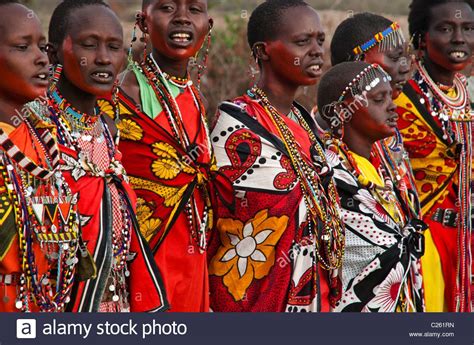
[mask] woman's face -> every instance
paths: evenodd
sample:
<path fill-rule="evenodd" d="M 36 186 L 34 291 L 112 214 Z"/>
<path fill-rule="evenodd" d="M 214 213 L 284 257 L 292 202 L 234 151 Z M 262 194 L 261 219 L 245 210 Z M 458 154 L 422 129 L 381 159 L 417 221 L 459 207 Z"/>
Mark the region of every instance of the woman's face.
<path fill-rule="evenodd" d="M 195 56 L 202 46 L 207 34 L 212 26 L 212 20 L 210 20 L 207 9 L 207 0 L 156 0 L 149 5 L 144 11 L 141 29 L 150 36 L 150 40 L 154 48 L 158 53 L 172 60 L 185 60 Z"/>
<path fill-rule="evenodd" d="M 70 83 L 85 92 L 98 96 L 103 96 L 109 94 L 113 87 L 116 79 L 122 68 L 124 61 L 123 32 L 122 27 L 117 17 L 109 8 L 99 5 L 92 5 L 75 10 L 70 17 L 67 34 L 58 52 L 59 62 L 64 66 L 63 73 Z"/>
<path fill-rule="evenodd" d="M 428 30 L 422 42 L 422 48 L 425 52 L 425 56 L 435 64 L 448 71 L 461 71 L 469 64 L 474 46 L 474 11 L 466 2 L 451 2 L 432 7 L 430 10 L 431 14 Z"/>
<path fill-rule="evenodd" d="M 389 82 L 381 82 L 375 87 L 367 92 L 364 91 L 365 102 L 361 102 L 362 106 L 358 107 L 350 121 L 350 125 L 351 129 L 358 132 L 365 137 L 369 138 L 373 142 L 395 135 L 397 126 L 398 115 L 395 111 L 396 107 L 392 98 L 392 89 Z"/>
<path fill-rule="evenodd" d="M 407 44 L 406 42 L 404 45 L 396 47 L 384 52 L 380 52 L 377 46 L 365 53 L 365 57 L 364 61 L 368 63 L 380 65 L 391 77 L 391 84 L 393 91 L 392 97 L 395 99 L 399 96 L 402 91 L 404 86 L 411 76 L 410 74 L 411 68 L 411 60 L 408 53 Z"/>
<path fill-rule="evenodd" d="M 280 80 L 296 86 L 311 85 L 315 84 L 322 74 L 323 56 L 324 51 L 323 46 L 325 39 L 325 34 L 319 16 L 315 10 L 308 6 L 300 6 L 286 9 L 282 15 L 281 22 L 278 35 L 275 39 L 264 43 L 265 49 L 265 55 L 263 63 L 267 64 L 272 73 Z"/>
<path fill-rule="evenodd" d="M 48 68 L 48 60 L 45 51 L 46 39 L 42 32 L 41 26 L 37 16 L 24 6 L 17 4 L 9 4 L 1 7 L 0 16 L 0 97 L 4 97 L 22 104 L 29 102 L 40 96 L 45 94 L 48 86 L 47 78 L 49 73 Z"/>

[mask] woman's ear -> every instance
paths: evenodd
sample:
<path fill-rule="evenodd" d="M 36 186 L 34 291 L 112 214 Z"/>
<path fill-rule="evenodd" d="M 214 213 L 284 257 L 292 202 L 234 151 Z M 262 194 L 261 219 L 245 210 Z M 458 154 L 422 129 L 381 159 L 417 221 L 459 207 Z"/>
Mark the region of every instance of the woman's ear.
<path fill-rule="evenodd" d="M 146 13 L 144 12 L 138 12 L 136 16 L 136 23 L 140 29 L 144 34 L 148 34 L 148 28 L 146 24 Z"/>
<path fill-rule="evenodd" d="M 257 42 L 253 45 L 252 50 L 252 52 L 255 59 L 260 62 L 261 61 L 267 61 L 269 60 L 269 56 L 266 51 L 267 45 L 265 42 Z"/>
<path fill-rule="evenodd" d="M 209 31 L 212 30 L 213 26 L 214 26 L 214 22 L 213 18 L 209 18 Z"/>

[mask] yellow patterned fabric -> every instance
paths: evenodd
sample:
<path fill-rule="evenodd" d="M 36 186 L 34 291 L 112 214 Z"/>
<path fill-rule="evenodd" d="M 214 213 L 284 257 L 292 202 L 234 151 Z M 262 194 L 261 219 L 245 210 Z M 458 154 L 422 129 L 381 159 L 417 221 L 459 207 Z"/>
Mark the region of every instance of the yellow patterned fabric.
<path fill-rule="evenodd" d="M 361 174 L 371 182 L 380 187 L 384 187 L 384 182 L 377 170 L 371 162 L 367 159 L 351 151 L 353 157 L 356 162 L 357 166 L 361 172 Z M 394 220 L 400 221 L 398 214 L 395 209 L 394 205 L 388 202 L 382 198 L 378 197 L 377 199 Z"/>
<path fill-rule="evenodd" d="M 422 213 L 426 214 L 437 204 L 441 204 L 448 194 L 447 186 L 452 183 L 457 183 L 457 164 L 454 158 L 456 146 L 454 145 L 448 146 L 434 133 L 429 125 L 406 94 L 402 94 L 396 99 L 396 104 L 401 111 L 399 122 L 399 128 L 404 140 L 404 144 L 409 152 L 411 163 L 415 177 L 415 181 L 422 206 Z M 443 185 L 449 179 L 450 183 Z"/>
<path fill-rule="evenodd" d="M 459 164 L 456 151 L 458 143 L 450 144 L 440 135 L 437 120 L 433 117 L 423 116 L 422 111 L 426 113 L 425 106 L 431 116 L 428 102 L 416 82 L 410 80 L 410 84 L 395 102 L 399 116 L 398 126 L 403 138 L 405 148 L 409 155 L 417 191 L 419 195 L 422 209 L 423 220 L 429 225 L 429 229 L 425 231 L 425 253 L 421 260 L 423 275 L 426 308 L 427 312 L 437 312 L 454 311 L 455 307 L 454 296 L 456 257 L 456 229 L 447 227 L 440 223 L 433 221 L 433 216 L 438 209 L 456 209 L 459 174 Z M 452 89 L 446 94 L 451 97 L 456 97 L 455 91 Z"/>

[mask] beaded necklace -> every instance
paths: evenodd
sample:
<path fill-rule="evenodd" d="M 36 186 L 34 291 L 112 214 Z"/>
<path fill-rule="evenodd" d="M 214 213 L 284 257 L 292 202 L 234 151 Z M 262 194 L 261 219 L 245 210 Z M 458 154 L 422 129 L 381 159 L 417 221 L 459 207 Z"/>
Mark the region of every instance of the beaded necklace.
<path fill-rule="evenodd" d="M 317 226 L 319 222 L 323 223 L 322 233 L 314 232 L 317 237 L 314 242 L 316 247 L 316 254 L 322 267 L 327 270 L 337 269 L 341 266 L 344 253 L 345 244 L 344 227 L 340 219 L 338 202 L 339 198 L 333 181 L 331 180 L 326 191 L 320 180 L 320 176 L 329 173 L 329 168 L 323 150 L 309 126 L 297 108 L 293 106 L 292 110 L 301 125 L 307 133 L 314 149 L 312 153 L 314 162 L 310 163 L 300 152 L 300 147 L 293 133 L 288 127 L 280 114 L 269 101 L 263 90 L 255 86 L 247 93 L 252 97 L 260 101 L 267 114 L 272 121 L 278 132 L 280 138 L 283 142 L 288 152 L 293 168 L 297 174 L 304 200 L 313 225 Z M 320 171 L 315 170 L 318 165 Z"/>
<path fill-rule="evenodd" d="M 69 147 L 76 152 L 79 160 L 78 168 L 84 171 L 84 175 L 105 178 L 108 183 L 113 183 L 113 176 L 125 176 L 125 171 L 120 162 L 115 158 L 116 154 L 116 146 L 101 114 L 94 116 L 94 120 L 84 120 L 77 115 L 92 117 L 88 115 L 75 112 L 74 121 L 84 123 L 93 123 L 94 127 L 90 129 L 85 129 L 75 125 L 70 122 L 71 118 L 66 114 L 70 114 L 72 108 L 66 99 L 62 98 L 57 90 L 51 89 L 49 96 L 49 106 L 51 118 L 57 127 L 61 144 Z M 121 217 L 121 230 L 118 232 L 112 230 L 112 246 L 114 259 L 112 265 L 112 269 L 108 284 L 108 288 L 112 295 L 112 301 L 126 304 L 126 279 L 130 274 L 126 263 L 129 258 L 132 220 L 131 211 L 127 206 L 126 196 L 123 191 L 117 188 Z M 109 160 L 109 166 L 105 170 L 99 167 L 98 163 L 93 161 L 94 153 L 94 148 L 97 144 L 101 144 L 105 141 L 107 148 L 107 153 Z M 92 147 L 91 153 L 85 152 L 79 139 L 91 143 Z M 100 127 L 100 131 L 95 129 Z"/>
<path fill-rule="evenodd" d="M 399 159 L 394 157 L 394 156 L 399 154 L 399 151 L 394 151 L 390 145 L 384 140 L 383 140 L 374 146 L 376 150 L 376 154 L 389 174 L 391 181 L 395 181 L 395 185 L 400 192 L 400 196 L 408 208 L 412 218 L 421 218 L 420 212 L 421 208 L 418 195 L 415 184 L 411 175 L 412 168 L 405 151 L 403 151 L 403 155 L 399 158 L 405 162 L 406 168 L 404 168 Z M 412 197 L 408 196 L 411 192 Z M 407 186 L 407 179 L 409 184 Z"/>
<path fill-rule="evenodd" d="M 205 109 L 198 91 L 190 78 L 184 79 L 170 76 L 162 71 L 151 53 L 141 65 L 139 68 L 147 78 L 158 99 L 172 131 L 174 137 L 181 147 L 187 152 L 194 150 L 195 146 L 191 141 L 185 128 L 180 108 L 175 98 L 172 93 L 169 83 L 174 85 L 183 90 L 190 89 L 194 104 L 199 113 L 199 124 L 205 131 L 205 138 L 208 152 L 213 156 L 208 126 L 205 120 Z M 212 226 L 212 209 L 210 201 L 210 197 L 206 188 L 202 188 L 206 204 L 201 216 L 195 200 L 192 196 L 185 206 L 185 211 L 191 233 L 191 237 L 198 246 L 202 253 L 207 247 L 207 239 Z"/>
<path fill-rule="evenodd" d="M 190 78 L 188 75 L 186 78 L 182 78 L 170 75 L 165 72 L 162 72 L 163 75 L 166 79 L 169 82 L 173 85 L 181 89 L 186 89 L 190 83 Z"/>
<path fill-rule="evenodd" d="M 66 101 L 57 88 L 53 88 L 50 92 L 50 98 L 55 101 L 53 103 L 56 109 L 61 115 L 60 121 L 67 126 L 72 137 L 75 139 L 79 138 L 79 133 L 83 133 L 82 139 L 86 141 L 91 141 L 93 137 L 100 141 L 104 131 L 104 127 L 100 118 L 97 114 L 99 111 L 97 106 L 94 110 L 94 116 L 90 116 L 75 109 Z"/>
<path fill-rule="evenodd" d="M 424 105 L 426 101 L 425 98 L 430 102 L 431 114 L 434 118 L 438 118 L 441 124 L 443 131 L 443 139 L 452 143 L 455 135 L 452 122 L 470 122 L 473 120 L 467 91 L 459 75 L 455 76 L 453 88 L 456 92 L 456 97 L 449 97 L 431 78 L 425 68 L 423 62 L 416 60 L 417 71 L 413 79 L 417 82 L 425 97 L 419 100 Z"/>
<path fill-rule="evenodd" d="M 33 145 L 39 157 L 38 148 L 42 151 L 47 169 L 39 166 L 27 157 L 1 132 L 0 143 L 4 151 L 0 152 L 0 173 L 9 197 L 12 202 L 17 231 L 22 270 L 19 280 L 19 291 L 15 304 L 17 309 L 24 312 L 31 311 L 30 303 L 38 306 L 42 312 L 55 312 L 64 311 L 65 306 L 70 300 L 76 265 L 79 260 L 76 255 L 79 244 L 79 218 L 77 208 L 77 199 L 71 192 L 61 173 L 57 170 L 59 157 L 56 143 L 47 130 L 40 136 L 26 118 L 24 122 L 28 128 L 33 138 Z M 45 273 L 39 276 L 34 246 L 35 242 L 39 243 L 42 252 L 45 256 L 48 267 Z"/>

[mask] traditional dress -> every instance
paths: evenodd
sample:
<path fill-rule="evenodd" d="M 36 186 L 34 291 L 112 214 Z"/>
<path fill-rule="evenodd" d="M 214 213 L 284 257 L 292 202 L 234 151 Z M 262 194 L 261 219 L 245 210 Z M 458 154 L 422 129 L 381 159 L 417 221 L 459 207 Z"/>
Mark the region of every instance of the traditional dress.
<path fill-rule="evenodd" d="M 472 222 L 471 217 L 472 144 L 472 122 L 470 104 L 463 77 L 456 75 L 454 88 L 442 90 L 431 79 L 421 63 L 418 63 L 414 78 L 405 86 L 404 91 L 396 101 L 399 115 L 399 128 L 403 136 L 405 147 L 410 157 L 417 188 L 420 198 L 424 220 L 430 226 L 426 234 L 426 252 L 422 260 L 427 311 L 471 311 L 471 294 L 470 289 L 472 280 L 471 241 Z"/>
<path fill-rule="evenodd" d="M 215 179 L 215 163 L 205 121 L 205 110 L 201 102 L 199 93 L 190 80 L 179 80 L 163 74 L 151 54 L 141 66 L 131 65 L 140 88 L 141 108 L 123 92 L 119 93 L 121 122 L 119 126 L 121 133 L 120 149 L 124 156 L 124 165 L 130 177 L 130 181 L 138 197 L 137 213 L 142 234 L 148 241 L 163 277 L 172 312 L 204 312 L 209 310 L 209 292 L 207 262 L 207 244 L 213 221 L 212 197 L 216 194 L 211 189 L 210 181 Z"/>
<path fill-rule="evenodd" d="M 97 116 L 92 117 L 77 111 L 64 99 L 56 88 L 52 87 L 48 95 L 49 101 L 48 118 L 57 126 L 59 146 L 61 154 L 61 169 L 73 192 L 78 194 L 78 208 L 80 213 L 83 238 L 94 260 L 96 278 L 77 284 L 73 293 L 74 303 L 70 311 L 89 312 L 145 312 L 166 310 L 168 306 L 160 275 L 146 242 L 140 234 L 134 213 L 135 196 L 128 184 L 126 175 L 121 163 L 121 154 L 117 149 L 105 122 L 100 107 L 96 108 Z M 102 104 L 104 108 L 111 105 Z"/>
<path fill-rule="evenodd" d="M 39 120 L 33 112 L 29 110 L 29 115 L 16 129 L 4 123 L 0 123 L 0 306 L 0 312 L 59 312 L 64 311 L 69 302 L 74 281 L 79 279 L 78 263 L 81 256 L 79 218 L 77 211 L 77 196 L 73 194 L 58 171 L 59 152 L 50 126 Z"/>
<path fill-rule="evenodd" d="M 385 162 L 387 162 L 387 168 L 391 171 L 394 178 L 393 183 L 399 188 L 406 188 L 409 194 L 411 204 L 417 214 L 421 216 L 421 207 L 419 203 L 419 198 L 416 190 L 416 186 L 409 157 L 404 147 L 401 133 L 397 128 L 394 136 L 379 141 L 373 144 L 372 155 L 382 154 Z M 315 121 L 318 135 L 321 140 L 330 134 L 330 131 L 324 129 Z M 314 107 L 312 116 L 314 117 L 318 110 Z"/>
<path fill-rule="evenodd" d="M 327 158 L 335 173 L 334 176 L 341 202 L 343 221 L 346 227 L 346 248 L 341 273 L 343 294 L 334 311 L 375 312 L 389 312 L 424 311 L 420 258 L 423 253 L 423 238 L 422 231 L 427 227 L 418 218 L 419 214 L 412 206 L 412 197 L 403 181 L 397 185 L 393 185 L 399 170 L 394 173 L 385 158 L 387 154 L 375 146 L 370 161 L 348 150 L 345 144 L 335 139 L 328 140 Z"/>
<path fill-rule="evenodd" d="M 290 117 L 282 116 L 271 106 L 261 90 L 253 89 L 249 94 L 220 105 L 217 121 L 211 135 L 220 173 L 224 174 L 232 181 L 235 191 L 236 200 L 234 209 L 219 202 L 216 227 L 209 250 L 210 264 L 211 306 L 214 311 L 231 312 L 268 311 L 272 312 L 329 311 L 340 295 L 340 287 L 330 274 L 341 264 L 344 241 L 344 231 L 338 209 L 338 199 L 322 147 L 316 138 L 313 120 L 305 109 L 295 104 Z"/>

